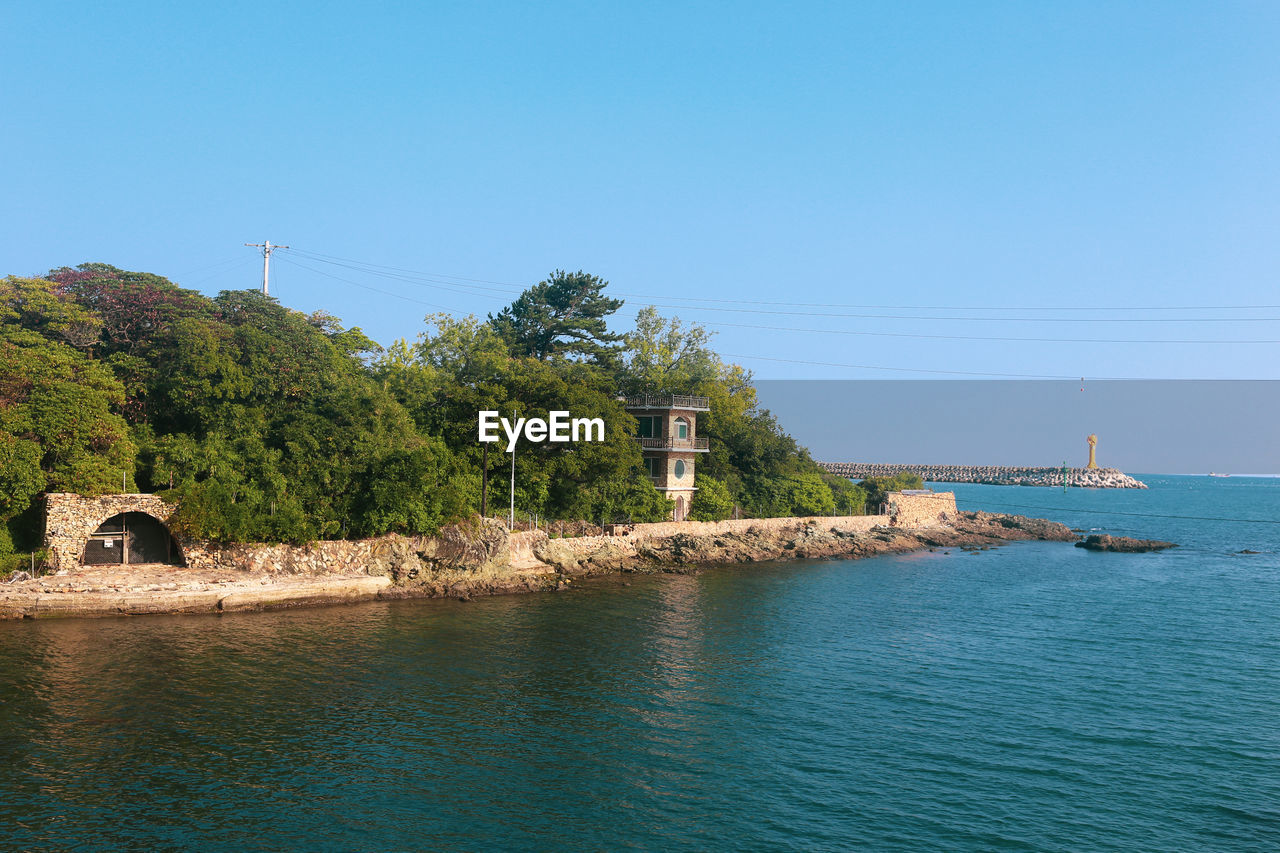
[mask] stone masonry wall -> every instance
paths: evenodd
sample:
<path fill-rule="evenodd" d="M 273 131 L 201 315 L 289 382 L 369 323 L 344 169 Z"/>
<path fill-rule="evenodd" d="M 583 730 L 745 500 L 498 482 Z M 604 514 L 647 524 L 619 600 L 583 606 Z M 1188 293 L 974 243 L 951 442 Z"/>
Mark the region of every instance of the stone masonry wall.
<path fill-rule="evenodd" d="M 752 530 L 773 532 L 796 529 L 809 525 L 817 525 L 824 529 L 854 533 L 867 532 L 878 525 L 905 528 L 916 526 L 931 527 L 954 519 L 957 514 L 954 492 L 943 492 L 924 495 L 904 495 L 900 493 L 890 493 L 890 509 L 897 508 L 896 515 L 784 517 L 780 518 L 726 520 L 715 522 L 667 522 L 614 525 L 606 529 L 615 535 L 637 539 L 665 538 L 679 534 L 694 536 L 713 536 L 734 533 L 745 533 Z"/>
<path fill-rule="evenodd" d="M 915 529 L 934 527 L 948 524 L 956 519 L 958 512 L 954 492 L 945 492 L 922 494 L 913 494 L 890 492 L 887 501 L 890 526 L 898 528 Z"/>
<path fill-rule="evenodd" d="M 108 519 L 121 513 L 140 512 L 149 515 L 166 524 L 175 508 L 157 496 L 148 494 L 118 494 L 91 498 L 69 493 L 51 493 L 46 496 L 45 509 L 45 547 L 49 552 L 49 565 L 55 571 L 80 567 L 85 545 L 91 534 Z"/>
<path fill-rule="evenodd" d="M 847 532 L 868 532 L 872 527 L 888 524 L 887 519 L 880 516 L 850 516 L 832 517 L 816 516 L 757 519 L 733 519 L 715 522 L 700 522 L 696 521 L 643 523 L 624 525 L 616 525 L 606 528 L 616 536 L 643 539 L 665 538 L 679 534 L 694 536 L 712 536 L 733 533 L 745 533 L 752 530 L 779 531 L 799 528 L 809 524 L 816 524 L 829 529 Z"/>
<path fill-rule="evenodd" d="M 246 572 L 257 575 L 388 574 L 388 565 L 414 557 L 413 541 L 400 536 L 390 535 L 376 539 L 356 540 L 325 540 L 303 545 L 265 544 L 218 545 L 207 543 L 191 543 L 186 548 L 187 565 L 193 569 L 204 571 Z"/>

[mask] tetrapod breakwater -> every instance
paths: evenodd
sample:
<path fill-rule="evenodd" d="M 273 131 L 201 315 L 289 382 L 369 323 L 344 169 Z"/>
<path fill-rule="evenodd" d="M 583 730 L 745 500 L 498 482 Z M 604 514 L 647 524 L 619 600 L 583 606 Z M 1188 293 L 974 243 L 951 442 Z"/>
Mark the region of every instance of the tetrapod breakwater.
<path fill-rule="evenodd" d="M 904 472 L 913 472 L 930 482 L 974 483 L 998 485 L 1049 486 L 1063 487 L 1064 481 L 1064 467 L 1036 467 L 890 464 L 833 462 L 819 462 L 819 466 L 836 475 L 860 480 L 870 477 L 888 477 Z M 1085 488 L 1125 488 L 1146 489 L 1147 485 L 1114 468 L 1065 468 L 1066 486 Z"/>

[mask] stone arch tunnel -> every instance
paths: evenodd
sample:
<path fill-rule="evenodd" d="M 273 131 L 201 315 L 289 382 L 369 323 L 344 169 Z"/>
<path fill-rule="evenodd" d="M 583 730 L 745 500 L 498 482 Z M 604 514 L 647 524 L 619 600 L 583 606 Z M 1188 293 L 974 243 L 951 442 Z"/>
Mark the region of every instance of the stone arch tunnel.
<path fill-rule="evenodd" d="M 124 565 L 142 563 L 182 564 L 182 551 L 164 523 L 145 512 L 129 511 L 112 516 L 96 529 L 85 543 L 81 562 L 85 565 Z"/>
<path fill-rule="evenodd" d="M 174 508 L 157 496 L 142 494 L 109 495 L 95 498 L 65 493 L 53 493 L 46 496 L 45 513 L 45 546 L 49 553 L 49 565 L 54 571 L 71 570 L 87 565 L 117 565 L 147 563 L 185 564 L 182 544 L 171 534 L 167 525 Z"/>

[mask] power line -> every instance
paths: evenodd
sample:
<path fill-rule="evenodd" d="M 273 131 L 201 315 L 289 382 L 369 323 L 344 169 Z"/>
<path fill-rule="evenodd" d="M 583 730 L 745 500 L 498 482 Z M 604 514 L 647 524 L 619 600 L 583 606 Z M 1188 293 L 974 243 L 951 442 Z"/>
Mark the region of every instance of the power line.
<path fill-rule="evenodd" d="M 193 288 L 218 277 L 226 275 L 239 270 L 251 264 L 254 259 L 244 256 L 238 256 L 233 263 L 227 263 L 219 264 L 219 269 L 194 280 L 189 281 L 185 280 L 180 282 L 183 286 Z M 211 266 L 204 269 L 212 269 Z"/>
<path fill-rule="evenodd" d="M 288 258 L 287 262 L 293 265 L 325 277 L 356 286 L 368 290 L 384 294 L 406 301 L 427 306 L 452 313 L 460 313 L 457 309 L 417 299 L 400 294 L 367 285 L 342 277 L 331 274 L 324 271 L 315 269 Z"/>
<path fill-rule="evenodd" d="M 180 279 L 190 275 L 210 270 L 216 267 L 225 267 L 230 265 L 244 262 L 245 257 L 238 253 L 236 255 L 225 258 L 221 260 L 202 265 L 177 274 L 174 278 L 174 280 Z"/>
<path fill-rule="evenodd" d="M 991 311 L 1032 311 L 1079 312 L 1225 310 L 1280 310 L 1280 305 L 1124 306 L 1099 306 L 1017 307 L 991 306 L 846 304 L 842 303 L 807 303 L 788 300 L 783 301 L 753 300 L 632 293 L 623 291 L 613 291 L 619 297 L 649 300 L 656 299 L 680 302 L 700 302 L 733 305 L 745 305 L 882 310 Z M 517 283 L 420 271 L 295 249 L 294 251 L 325 262 L 342 262 L 362 271 L 386 270 L 403 275 L 393 276 L 407 281 L 414 278 L 466 286 L 463 282 L 498 286 L 480 289 L 521 292 L 529 286 Z M 889 315 L 870 315 L 890 319 L 939 319 L 1056 322 L 1145 322 L 1183 321 L 1198 322 L 1231 321 L 1271 321 L 1280 319 L 1247 317 L 1229 318 L 1158 318 L 1137 320 L 1100 318 L 969 318 L 894 317 Z M 662 305 L 667 307 L 697 310 L 696 306 Z M 816 316 L 842 316 L 821 312 L 811 312 Z"/>
<path fill-rule="evenodd" d="M 504 285 L 497 287 L 483 285 L 498 283 L 468 284 L 451 281 L 440 281 L 451 277 L 421 273 L 383 265 L 369 265 L 354 261 L 348 262 L 343 259 L 332 258 L 304 251 L 294 250 L 311 260 L 385 278 L 462 293 L 469 293 L 475 291 L 488 291 L 507 295 L 521 292 L 526 288 L 515 285 Z"/>
<path fill-rule="evenodd" d="M 1140 339 L 1136 340 L 983 336 L 937 335 L 829 329 L 809 329 L 758 324 L 745 324 L 715 321 L 692 321 L 701 325 L 716 327 L 755 329 L 766 331 L 925 339 L 1013 342 L 1190 344 L 1276 343 L 1280 341 L 1187 339 L 1181 340 Z M 845 363 L 723 353 L 724 357 L 796 364 L 924 375 L 985 377 L 989 378 L 1075 380 L 1077 375 L 931 369 Z M 409 283 L 423 283 L 414 271 L 378 264 L 369 265 L 303 250 L 294 250 L 286 254 L 300 254 L 321 263 Z M 290 258 L 290 262 L 301 268 L 338 281 L 406 301 L 454 313 L 463 313 L 451 307 L 425 301 L 323 271 Z M 436 288 L 489 299 L 504 298 L 510 295 L 505 288 L 439 282 L 426 284 Z M 1095 380 L 1136 380 L 1144 377 L 1123 377 L 1095 376 Z M 624 315 L 619 318 L 635 320 L 635 315 Z M 471 279 L 477 283 L 486 280 Z"/>
<path fill-rule="evenodd" d="M 809 316 L 866 319 L 983 322 L 1066 323 L 1204 323 L 1227 322 L 1280 322 L 1280 317 L 1214 317 L 1134 318 L 1040 317 L 1004 317 L 982 316 L 946 317 L 915 315 L 849 313 L 814 311 L 788 311 L 772 309 L 754 309 L 723 307 L 660 305 L 654 307 L 674 308 L 678 310 L 711 311 L 790 316 Z M 1030 309 L 970 309 L 975 310 L 1034 310 Z"/>
<path fill-rule="evenodd" d="M 918 368 L 889 367 L 883 366 L 770 357 L 729 353 L 719 353 L 722 357 L 748 359 L 794 364 L 909 373 L 1005 378 L 1051 380 L 1080 380 L 1079 376 L 1044 374 L 1032 374 L 946 370 L 938 370 Z M 1112 380 L 1116 377 L 1090 377 L 1091 381 Z"/>
<path fill-rule="evenodd" d="M 877 337 L 899 337 L 913 339 L 985 341 L 999 342 L 1155 344 L 1235 345 L 1280 344 L 1278 339 L 1143 339 L 1015 336 L 955 335 L 839 329 L 796 328 L 788 326 L 736 323 L 712 320 L 698 320 L 701 324 L 709 326 L 815 334 L 830 334 Z M 428 283 L 406 275 L 361 269 L 357 266 L 321 259 L 321 263 L 328 263 L 357 271 L 445 290 L 476 295 L 472 290 L 496 290 L 488 287 L 471 286 L 466 290 L 444 283 Z M 846 316 L 873 319 L 971 320 L 978 319 L 999 319 L 1011 321 L 1057 322 L 1051 318 L 933 318 L 902 316 L 830 314 L 836 317 Z M 752 309 L 712 308 L 695 307 L 691 310 L 745 311 L 749 313 L 786 314 L 810 316 L 821 316 L 815 312 L 771 312 Z M 1148 322 L 1143 320 L 1106 319 L 1099 322 Z M 1072 318 L 1061 322 L 1093 322 L 1084 318 Z M 1202 322 L 1231 322 L 1233 318 L 1218 318 Z M 656 304 L 655 307 L 674 308 L 691 307 Z M 1181 317 L 1178 322 L 1201 322 Z"/>
<path fill-rule="evenodd" d="M 988 305 L 950 306 L 858 304 L 835 303 L 808 303 L 788 301 L 741 300 L 706 297 L 692 297 L 667 295 L 660 297 L 667 300 L 774 306 L 823 307 L 885 310 L 925 310 L 974 311 L 981 310 L 1004 311 L 1140 311 L 1229 310 L 1279 310 L 1280 305 L 1161 306 L 1052 306 L 1042 307 L 1028 306 L 1012 307 Z M 630 294 L 619 292 L 619 295 L 648 298 L 639 294 Z"/>
<path fill-rule="evenodd" d="M 797 332 L 811 334 L 826 334 L 923 339 L 1013 342 L 1090 343 L 1154 344 L 1278 344 L 1280 340 L 1257 340 L 1247 339 L 1225 340 L 1191 339 L 1129 339 L 984 336 L 948 335 L 864 331 L 839 329 L 819 329 L 731 323 L 719 321 L 698 321 L 703 325 L 775 331 Z"/>

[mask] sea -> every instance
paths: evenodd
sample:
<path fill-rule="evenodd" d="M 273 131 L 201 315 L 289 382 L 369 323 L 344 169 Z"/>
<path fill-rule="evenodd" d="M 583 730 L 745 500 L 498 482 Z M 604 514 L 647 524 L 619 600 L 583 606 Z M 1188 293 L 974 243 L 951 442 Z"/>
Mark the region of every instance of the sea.
<path fill-rule="evenodd" d="M 836 851 L 1272 851 L 1280 849 L 1280 478 L 1136 475 L 1152 488 L 1136 491 L 952 485 L 961 507 L 1044 516 L 1083 530 L 1173 541 L 1179 547 L 1155 554 L 1092 553 L 1063 543 L 1018 543 L 982 551 L 943 549 L 896 556 L 714 567 L 692 575 L 626 575 L 575 583 L 564 592 L 457 601 L 386 602 L 275 613 L 0 622 L 0 850 L 155 850 Z"/>

